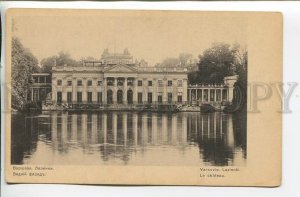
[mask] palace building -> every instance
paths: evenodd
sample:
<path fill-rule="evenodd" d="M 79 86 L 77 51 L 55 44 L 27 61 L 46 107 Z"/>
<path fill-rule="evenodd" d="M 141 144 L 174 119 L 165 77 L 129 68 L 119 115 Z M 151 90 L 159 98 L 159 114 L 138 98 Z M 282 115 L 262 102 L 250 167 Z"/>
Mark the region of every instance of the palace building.
<path fill-rule="evenodd" d="M 160 109 L 156 106 L 183 106 L 187 105 L 198 106 L 208 103 L 220 107 L 224 101 L 230 103 L 234 96 L 233 94 L 234 84 L 237 80 L 238 76 L 234 76 L 224 77 L 224 84 L 204 84 L 190 85 L 188 82 L 188 68 L 178 67 L 150 67 L 144 60 L 140 62 L 135 61 L 127 49 L 122 53 L 111 53 L 106 49 L 103 53 L 99 61 L 85 61 L 79 66 L 66 65 L 62 66 L 54 65 L 52 68 L 51 84 L 48 83 L 50 75 L 41 73 L 33 75 L 34 81 L 31 99 L 33 101 L 46 98 L 44 93 L 48 94 L 46 103 L 51 103 L 51 107 L 46 109 L 62 109 L 66 108 L 76 109 L 89 106 L 95 109 L 106 107 L 105 109 L 133 109 L 137 106 L 150 106 L 150 109 Z M 62 106 L 65 108 L 56 108 Z"/>
<path fill-rule="evenodd" d="M 123 54 L 111 54 L 107 51 L 104 52 L 100 61 L 91 61 L 85 62 L 80 66 L 54 66 L 52 69 L 52 101 L 58 104 L 63 103 L 69 103 L 111 104 L 125 105 L 142 104 L 174 104 L 187 102 L 187 70 L 183 68 L 167 68 L 145 67 L 137 66 L 133 61 L 132 57 L 126 49 Z"/>

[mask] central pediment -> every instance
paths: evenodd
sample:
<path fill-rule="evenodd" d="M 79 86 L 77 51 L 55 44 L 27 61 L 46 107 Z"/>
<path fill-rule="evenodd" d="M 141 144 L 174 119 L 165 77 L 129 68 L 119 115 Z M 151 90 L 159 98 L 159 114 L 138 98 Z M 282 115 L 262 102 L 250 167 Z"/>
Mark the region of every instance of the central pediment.
<path fill-rule="evenodd" d="M 105 73 L 130 73 L 135 72 L 133 73 L 137 72 L 137 69 L 131 66 L 120 64 L 116 65 L 115 65 L 104 70 Z"/>

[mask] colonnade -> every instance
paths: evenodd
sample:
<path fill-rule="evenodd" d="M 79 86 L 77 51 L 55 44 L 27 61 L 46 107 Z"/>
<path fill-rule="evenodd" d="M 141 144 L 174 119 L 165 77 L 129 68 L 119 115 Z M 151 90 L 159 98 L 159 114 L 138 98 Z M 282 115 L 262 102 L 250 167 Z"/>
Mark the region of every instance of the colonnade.
<path fill-rule="evenodd" d="M 228 90 L 226 87 L 220 86 L 200 86 L 196 85 L 194 86 L 189 86 L 188 89 L 188 98 L 189 102 L 195 101 L 208 102 L 215 102 L 228 101 Z"/>

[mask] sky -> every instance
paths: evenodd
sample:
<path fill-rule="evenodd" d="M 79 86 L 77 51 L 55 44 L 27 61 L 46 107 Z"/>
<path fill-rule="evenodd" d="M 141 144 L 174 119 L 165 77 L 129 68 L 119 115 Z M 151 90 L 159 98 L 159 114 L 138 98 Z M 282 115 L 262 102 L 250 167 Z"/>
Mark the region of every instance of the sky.
<path fill-rule="evenodd" d="M 162 11 L 107 11 L 101 10 L 95 11 L 70 11 L 66 12 L 62 11 L 32 11 L 13 16 L 13 22 L 12 35 L 18 37 L 24 46 L 30 49 L 40 62 L 44 58 L 55 55 L 62 51 L 69 53 L 73 59 L 79 60 L 84 57 L 92 56 L 99 59 L 104 49 L 108 48 L 110 52 L 122 52 L 126 47 L 135 59 L 145 59 L 151 66 L 169 57 L 177 57 L 181 53 L 191 53 L 195 59 L 206 49 L 208 48 L 215 42 L 235 43 L 246 44 L 247 39 L 246 30 L 247 25 L 245 19 L 239 15 L 234 15 L 227 13 L 202 12 Z"/>

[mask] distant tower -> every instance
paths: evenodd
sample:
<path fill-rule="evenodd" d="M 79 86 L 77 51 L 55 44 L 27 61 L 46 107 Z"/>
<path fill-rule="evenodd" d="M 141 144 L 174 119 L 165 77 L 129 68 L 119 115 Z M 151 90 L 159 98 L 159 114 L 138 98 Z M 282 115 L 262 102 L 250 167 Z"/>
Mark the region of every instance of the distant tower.
<path fill-rule="evenodd" d="M 126 55 L 130 55 L 129 50 L 126 48 L 125 47 L 123 54 Z"/>
<path fill-rule="evenodd" d="M 109 51 L 107 47 L 105 50 L 104 48 L 104 50 L 101 57 L 103 58 L 107 56 L 108 54 L 109 56 Z"/>

